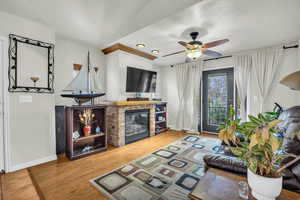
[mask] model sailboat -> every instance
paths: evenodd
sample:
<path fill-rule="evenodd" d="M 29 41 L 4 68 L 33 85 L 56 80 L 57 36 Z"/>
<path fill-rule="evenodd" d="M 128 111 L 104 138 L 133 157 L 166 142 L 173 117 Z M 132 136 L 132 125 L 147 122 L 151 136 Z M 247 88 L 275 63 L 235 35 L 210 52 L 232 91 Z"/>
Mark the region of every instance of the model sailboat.
<path fill-rule="evenodd" d="M 105 95 L 105 93 L 101 93 L 100 82 L 99 78 L 98 77 L 98 68 L 95 68 L 91 69 L 90 64 L 90 54 L 88 51 L 88 62 L 87 69 L 81 69 L 77 75 L 67 86 L 63 91 L 68 92 L 73 92 L 70 94 L 63 94 L 60 96 L 68 98 L 74 98 L 76 102 L 80 105 L 83 103 L 90 101 L 92 105 L 93 103 L 94 105 L 94 98 L 99 97 Z"/>

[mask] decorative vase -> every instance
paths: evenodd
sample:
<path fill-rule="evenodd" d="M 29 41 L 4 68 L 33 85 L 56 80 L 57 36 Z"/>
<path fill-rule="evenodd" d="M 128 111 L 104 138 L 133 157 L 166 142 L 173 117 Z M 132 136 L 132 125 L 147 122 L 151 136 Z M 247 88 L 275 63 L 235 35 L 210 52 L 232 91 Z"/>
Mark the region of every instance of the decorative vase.
<path fill-rule="evenodd" d="M 83 127 L 83 130 L 84 136 L 90 136 L 91 134 L 91 126 L 87 125 Z"/>
<path fill-rule="evenodd" d="M 95 131 L 97 134 L 101 133 L 101 130 L 99 126 L 97 126 L 95 130 Z"/>
<path fill-rule="evenodd" d="M 254 173 L 248 168 L 247 175 L 248 183 L 252 191 L 252 196 L 254 197 L 258 200 L 274 200 L 280 195 L 282 188 L 282 182 L 283 178 L 282 177 L 276 178 L 272 178 L 260 176 Z"/>

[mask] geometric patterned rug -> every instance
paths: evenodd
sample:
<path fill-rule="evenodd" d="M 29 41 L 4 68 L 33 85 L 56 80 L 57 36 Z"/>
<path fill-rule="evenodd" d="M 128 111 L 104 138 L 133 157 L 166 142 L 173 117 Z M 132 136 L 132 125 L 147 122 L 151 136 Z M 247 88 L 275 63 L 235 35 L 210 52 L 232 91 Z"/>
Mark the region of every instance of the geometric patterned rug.
<path fill-rule="evenodd" d="M 205 170 L 205 167 L 202 159 L 205 154 L 217 152 L 220 147 L 220 140 L 212 138 L 197 136 L 187 136 L 170 144 L 148 155 L 133 161 L 106 174 L 90 180 L 91 184 L 112 200 L 183 200 L 188 199 L 188 195 L 194 188 L 204 174 Z"/>

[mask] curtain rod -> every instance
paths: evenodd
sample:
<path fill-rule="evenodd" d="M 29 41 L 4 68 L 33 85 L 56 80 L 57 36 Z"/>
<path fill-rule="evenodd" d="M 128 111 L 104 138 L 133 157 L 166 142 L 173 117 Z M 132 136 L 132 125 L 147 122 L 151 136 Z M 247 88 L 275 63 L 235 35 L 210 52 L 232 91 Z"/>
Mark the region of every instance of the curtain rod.
<path fill-rule="evenodd" d="M 299 45 L 296 45 L 292 46 L 283 46 L 283 49 L 298 48 L 299 46 Z"/>
<path fill-rule="evenodd" d="M 228 55 L 228 56 L 217 57 L 213 58 L 206 59 L 202 60 L 204 61 L 216 60 L 220 59 L 232 57 L 232 55 Z"/>
<path fill-rule="evenodd" d="M 216 60 L 226 58 L 232 57 L 232 55 L 230 55 L 226 56 L 218 57 L 206 59 L 202 60 L 205 62 L 206 61 Z M 283 48 L 284 49 L 299 48 L 299 45 L 287 46 L 284 45 Z M 171 65 L 171 67 L 174 67 L 174 65 Z"/>

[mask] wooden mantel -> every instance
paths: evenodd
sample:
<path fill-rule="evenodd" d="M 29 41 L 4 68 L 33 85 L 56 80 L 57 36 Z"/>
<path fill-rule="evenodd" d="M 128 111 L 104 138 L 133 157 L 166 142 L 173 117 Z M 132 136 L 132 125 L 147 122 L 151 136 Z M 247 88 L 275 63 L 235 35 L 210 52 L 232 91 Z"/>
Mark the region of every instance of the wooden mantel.
<path fill-rule="evenodd" d="M 159 102 L 157 101 L 117 101 L 112 103 L 114 104 L 112 105 L 117 106 L 133 106 L 144 105 L 155 104 Z"/>
<path fill-rule="evenodd" d="M 140 56 L 146 58 L 150 60 L 154 60 L 158 58 L 157 57 L 145 52 L 138 50 L 122 44 L 118 43 L 117 43 L 113 45 L 104 49 L 102 49 L 102 51 L 104 54 L 108 54 L 118 50 L 121 50 L 134 55 Z"/>

